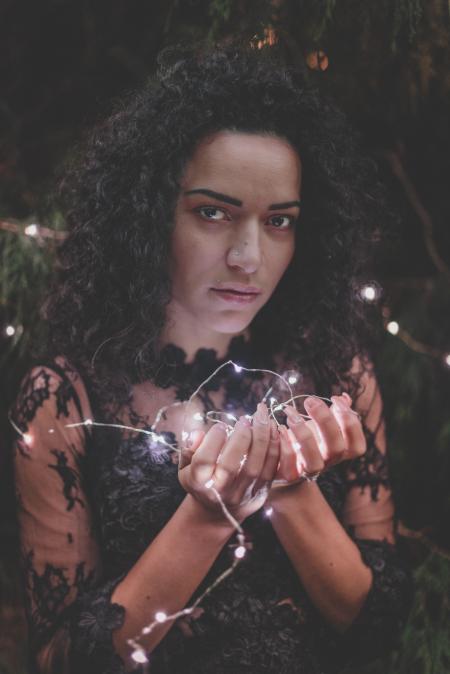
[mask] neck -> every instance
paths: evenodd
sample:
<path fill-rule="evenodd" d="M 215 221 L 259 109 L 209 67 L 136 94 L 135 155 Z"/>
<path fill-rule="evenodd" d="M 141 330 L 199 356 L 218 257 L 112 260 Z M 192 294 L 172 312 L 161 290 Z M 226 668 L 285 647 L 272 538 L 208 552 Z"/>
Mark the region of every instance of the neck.
<path fill-rule="evenodd" d="M 167 344 L 173 344 L 184 350 L 186 354 L 186 362 L 188 363 L 193 361 L 198 350 L 202 348 L 215 350 L 218 359 L 222 359 L 227 354 L 231 340 L 235 337 L 243 336 L 247 342 L 250 337 L 249 327 L 237 333 L 223 333 L 210 330 L 198 325 L 195 321 L 187 322 L 178 320 L 168 322 L 162 332 L 160 344 L 162 348 Z"/>

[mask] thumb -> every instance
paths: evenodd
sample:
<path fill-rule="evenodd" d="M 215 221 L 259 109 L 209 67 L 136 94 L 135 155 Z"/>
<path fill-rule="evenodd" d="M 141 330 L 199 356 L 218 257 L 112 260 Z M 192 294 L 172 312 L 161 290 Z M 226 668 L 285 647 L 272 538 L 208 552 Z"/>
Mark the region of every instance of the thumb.
<path fill-rule="evenodd" d="M 185 443 L 184 447 L 181 448 L 179 462 L 179 470 L 190 464 L 194 453 L 201 443 L 205 435 L 204 431 L 199 429 L 195 429 L 189 433 Z"/>

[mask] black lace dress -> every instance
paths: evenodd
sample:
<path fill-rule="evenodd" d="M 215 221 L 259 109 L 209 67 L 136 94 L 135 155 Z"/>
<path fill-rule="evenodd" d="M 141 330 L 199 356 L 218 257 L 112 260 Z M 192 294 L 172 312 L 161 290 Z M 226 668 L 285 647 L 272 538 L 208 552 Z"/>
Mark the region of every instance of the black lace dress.
<path fill-rule="evenodd" d="M 124 621 L 125 608 L 110 601 L 112 592 L 186 497 L 177 477 L 177 454 L 165 445 L 133 430 L 78 424 L 84 420 L 119 423 L 148 431 L 160 406 L 187 399 L 200 382 L 229 358 L 248 367 L 258 367 L 246 343 L 235 337 L 226 358 L 218 362 L 212 350 L 199 350 L 193 363 L 185 364 L 183 351 L 173 346 L 166 347 L 164 364 L 153 386 L 135 385 L 129 405 L 111 419 L 95 406 L 93 393 L 63 358 L 33 368 L 24 380 L 12 419 L 25 436 L 18 435 L 15 450 L 15 473 L 29 618 L 32 667 L 46 674 L 93 672 L 100 674 L 124 673 L 125 665 L 112 646 L 112 631 Z M 146 671 L 158 674 L 237 674 L 267 672 L 316 674 L 336 671 L 344 664 L 365 661 L 389 648 L 403 624 L 411 598 L 410 578 L 393 547 L 384 537 L 392 527 L 393 510 L 384 454 L 376 447 L 377 432 L 367 433 L 369 449 L 361 459 L 330 469 L 319 478 L 319 487 L 333 510 L 355 540 L 364 561 L 373 572 L 373 585 L 359 616 L 343 636 L 328 626 L 309 598 L 262 509 L 243 523 L 253 548 L 233 574 L 204 600 L 200 614 L 190 620 L 188 633 L 177 622 L 150 655 Z M 238 374 L 227 365 L 206 385 L 197 401 L 198 409 L 222 409 L 252 413 L 268 388 L 263 375 Z M 222 551 L 193 599 L 232 563 L 233 537 Z M 179 438 L 170 429 L 176 404 L 163 418 L 157 432 L 174 446 Z M 296 392 L 311 391 L 312 383 L 299 380 Z"/>

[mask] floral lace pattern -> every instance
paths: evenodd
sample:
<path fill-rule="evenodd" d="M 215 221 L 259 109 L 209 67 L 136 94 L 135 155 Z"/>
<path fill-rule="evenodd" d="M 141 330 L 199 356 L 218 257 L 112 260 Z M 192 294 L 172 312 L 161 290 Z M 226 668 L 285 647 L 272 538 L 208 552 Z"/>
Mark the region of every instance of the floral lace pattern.
<path fill-rule="evenodd" d="M 66 424 L 80 421 L 86 413 L 87 395 L 81 379 L 59 359 L 55 364 L 34 368 L 23 384 L 14 412 L 14 421 L 22 430 L 33 434 L 36 444 L 28 447 L 18 438 L 15 464 L 32 649 L 37 660 L 42 646 L 57 641 L 58 631 L 65 630 L 69 644 L 68 655 L 70 671 L 124 674 L 124 665 L 112 646 L 112 631 L 123 623 L 124 608 L 110 602 L 112 591 L 175 512 L 185 495 L 179 482 L 173 452 L 152 442 L 143 434 L 127 434 L 114 428 L 68 429 Z M 266 517 L 260 510 L 243 524 L 253 548 L 246 559 L 202 604 L 202 610 L 189 620 L 189 638 L 182 624 L 174 626 L 150 655 L 150 669 L 157 674 L 205 674 L 266 672 L 316 674 L 334 671 L 337 664 L 364 654 L 379 653 L 400 629 L 411 599 L 409 575 L 398 558 L 394 547 L 385 541 L 355 539 L 365 563 L 373 570 L 374 582 L 360 614 L 346 635 L 339 637 L 327 627 L 308 596 Z M 249 367 L 257 367 L 246 343 L 235 337 L 226 358 L 218 361 L 213 350 L 200 350 L 192 364 L 186 364 L 183 350 L 167 346 L 157 384 L 162 390 L 174 387 L 175 400 L 183 400 L 217 367 L 230 359 Z M 368 452 L 349 467 L 341 465 L 322 474 L 317 483 L 339 519 L 350 487 L 370 488 L 371 499 L 376 501 L 379 487 L 389 487 L 385 456 L 376 448 L 375 433 L 367 433 Z M 202 402 L 215 405 L 210 393 L 223 388 L 225 407 L 239 407 L 253 412 L 264 388 L 259 378 L 235 377 L 224 369 L 221 376 L 211 381 L 202 394 Z M 193 597 L 197 597 L 232 561 L 232 550 L 226 545 Z M 148 430 L 148 422 L 134 407 L 133 399 L 127 416 Z M 164 439 L 176 446 L 176 436 L 165 430 Z M 88 410 L 96 420 L 104 420 L 101 410 Z"/>

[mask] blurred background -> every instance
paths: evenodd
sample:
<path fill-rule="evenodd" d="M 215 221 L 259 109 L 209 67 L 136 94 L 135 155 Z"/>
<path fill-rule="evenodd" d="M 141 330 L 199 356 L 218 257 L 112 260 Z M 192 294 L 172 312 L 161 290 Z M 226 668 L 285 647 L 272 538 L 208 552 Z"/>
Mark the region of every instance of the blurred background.
<path fill-rule="evenodd" d="M 413 609 L 396 652 L 366 667 L 367 674 L 442 674 L 450 672 L 450 237 L 449 219 L 450 135 L 449 3 L 443 0 L 249 0 L 2 0 L 0 4 L 0 393 L 0 674 L 26 674 L 26 632 L 15 553 L 17 548 L 9 454 L 11 430 L 6 416 L 21 377 L 31 364 L 33 348 L 46 332 L 37 315 L 52 269 L 55 249 L 64 231 L 64 218 L 50 203 L 56 173 L 86 129 L 107 114 L 114 100 L 152 76 L 160 48 L 181 41 L 216 40 L 239 36 L 266 50 L 278 42 L 288 61 L 302 67 L 313 84 L 335 98 L 361 136 L 365 150 L 375 158 L 400 220 L 397 232 L 355 292 L 355 300 L 371 303 L 382 315 L 384 329 L 376 360 L 384 397 L 390 447 L 390 468 L 396 496 L 402 547 L 412 566 L 418 587 Z"/>

